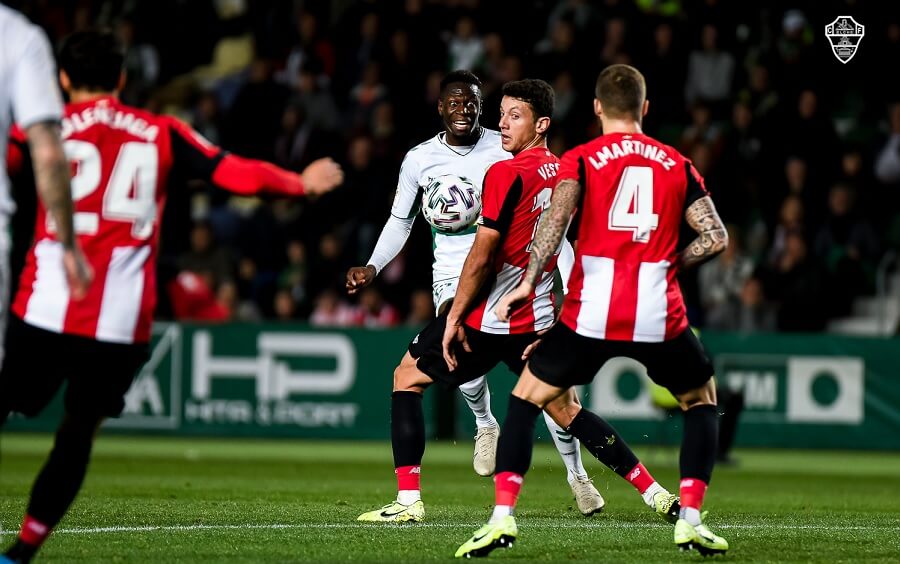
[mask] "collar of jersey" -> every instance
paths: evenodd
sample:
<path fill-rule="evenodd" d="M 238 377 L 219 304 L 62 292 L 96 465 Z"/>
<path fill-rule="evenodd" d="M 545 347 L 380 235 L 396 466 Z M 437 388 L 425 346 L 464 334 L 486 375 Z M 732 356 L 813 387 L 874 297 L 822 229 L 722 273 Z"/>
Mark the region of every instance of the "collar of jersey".
<path fill-rule="evenodd" d="M 465 156 L 472 152 L 477 145 L 480 140 L 484 135 L 484 128 L 480 126 L 480 133 L 478 138 L 474 144 L 470 146 L 459 146 L 465 150 L 459 151 L 453 146 L 449 145 L 445 140 L 446 135 L 446 131 L 442 131 L 437 135 L 439 142 L 453 152 L 460 156 Z"/>

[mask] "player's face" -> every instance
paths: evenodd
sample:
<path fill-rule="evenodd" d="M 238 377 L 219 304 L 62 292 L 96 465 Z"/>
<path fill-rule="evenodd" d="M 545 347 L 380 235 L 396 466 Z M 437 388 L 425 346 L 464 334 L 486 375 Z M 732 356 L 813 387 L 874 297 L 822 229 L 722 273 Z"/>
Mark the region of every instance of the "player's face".
<path fill-rule="evenodd" d="M 458 139 L 465 138 L 471 136 L 477 127 L 481 111 L 481 96 L 480 89 L 475 85 L 463 83 L 451 83 L 447 87 L 439 101 L 438 108 L 448 134 Z"/>
<path fill-rule="evenodd" d="M 536 120 L 530 104 L 519 99 L 504 95 L 501 102 L 499 126 L 501 135 L 501 141 L 503 149 L 511 153 L 516 154 L 534 144 L 539 135 L 538 130 L 541 120 Z"/>

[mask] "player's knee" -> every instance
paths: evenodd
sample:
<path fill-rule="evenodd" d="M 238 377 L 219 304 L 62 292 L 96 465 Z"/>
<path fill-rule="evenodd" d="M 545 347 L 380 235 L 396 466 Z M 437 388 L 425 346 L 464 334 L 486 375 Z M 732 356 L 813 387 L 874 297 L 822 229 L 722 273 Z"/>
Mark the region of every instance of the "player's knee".
<path fill-rule="evenodd" d="M 700 405 L 717 405 L 715 389 L 714 385 L 711 380 L 702 386 L 677 395 L 676 396 L 683 411 L 687 410 Z"/>
<path fill-rule="evenodd" d="M 553 420 L 564 429 L 567 429 L 572 423 L 582 408 L 577 402 L 568 401 L 566 402 L 552 402 L 545 407 L 546 412 L 550 415 Z"/>
<path fill-rule="evenodd" d="M 394 371 L 393 386 L 393 391 L 410 391 L 420 393 L 432 382 L 413 365 L 409 365 L 405 363 L 401 363 Z"/>

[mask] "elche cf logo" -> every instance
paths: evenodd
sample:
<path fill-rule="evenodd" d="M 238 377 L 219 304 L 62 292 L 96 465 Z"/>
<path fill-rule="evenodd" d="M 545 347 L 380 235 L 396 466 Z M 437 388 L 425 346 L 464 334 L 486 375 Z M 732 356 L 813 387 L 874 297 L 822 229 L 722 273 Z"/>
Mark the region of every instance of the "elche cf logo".
<path fill-rule="evenodd" d="M 864 35 L 864 26 L 855 21 L 853 17 L 849 16 L 838 16 L 834 21 L 825 26 L 825 33 L 826 37 L 830 43 L 835 56 L 841 63 L 845 64 L 851 60 L 856 53 Z"/>

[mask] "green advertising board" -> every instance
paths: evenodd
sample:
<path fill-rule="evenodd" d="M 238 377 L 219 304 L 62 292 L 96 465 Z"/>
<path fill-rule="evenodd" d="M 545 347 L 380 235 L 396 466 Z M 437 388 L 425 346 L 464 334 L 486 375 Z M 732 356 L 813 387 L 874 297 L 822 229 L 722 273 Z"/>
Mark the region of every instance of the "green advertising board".
<path fill-rule="evenodd" d="M 155 328 L 151 359 L 136 379 L 128 395 L 123 417 L 107 422 L 107 428 L 126 431 L 204 435 L 385 439 L 390 437 L 390 397 L 393 371 L 415 330 L 316 329 L 301 325 L 241 324 L 211 326 L 158 324 Z M 818 335 L 743 335 L 706 333 L 702 339 L 715 360 L 718 384 L 743 392 L 746 409 L 741 413 L 736 443 L 740 446 L 765 446 L 819 448 L 900 448 L 900 340 L 853 338 Z M 615 358 L 600 370 L 593 383 L 580 389 L 585 404 L 614 423 L 631 443 L 678 442 L 681 420 L 653 404 L 644 367 L 628 358 Z M 502 419 L 515 377 L 500 367 L 489 375 L 495 414 Z M 37 419 L 12 418 L 10 429 L 53 430 L 59 414 L 58 402 Z M 474 432 L 474 422 L 462 400 L 458 397 L 456 434 L 461 438 Z M 426 394 L 426 420 L 430 434 L 434 434 L 434 392 Z M 540 425 L 538 435 L 547 435 Z"/>

